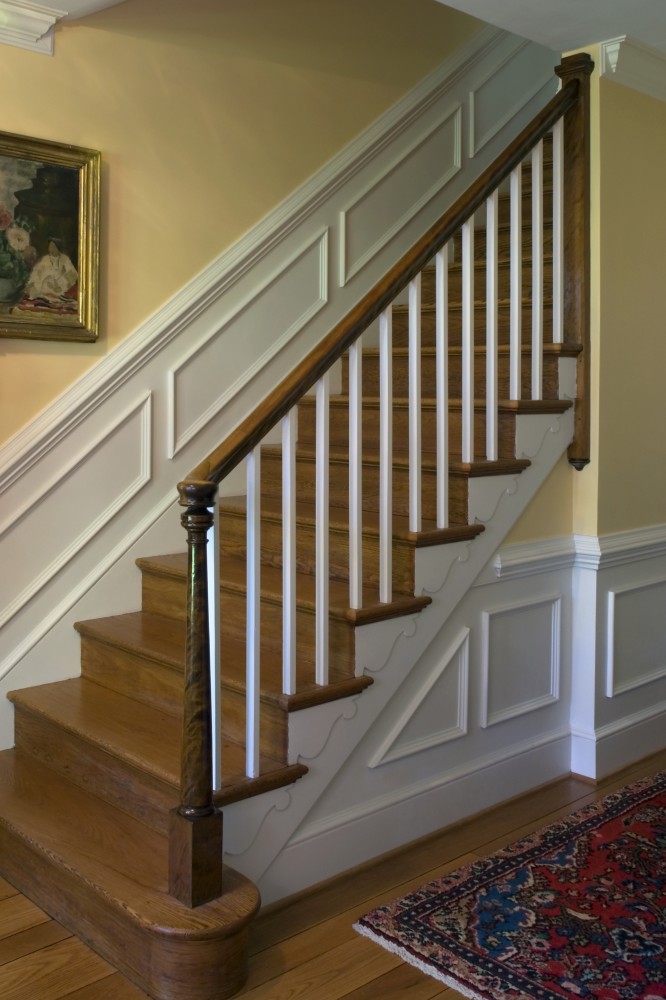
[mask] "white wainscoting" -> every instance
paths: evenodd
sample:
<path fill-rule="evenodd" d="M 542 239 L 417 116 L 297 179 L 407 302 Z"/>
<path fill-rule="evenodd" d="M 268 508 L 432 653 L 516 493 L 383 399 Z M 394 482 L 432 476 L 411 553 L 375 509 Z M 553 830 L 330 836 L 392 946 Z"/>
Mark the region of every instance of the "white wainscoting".
<path fill-rule="evenodd" d="M 13 572 L 4 574 L 0 599 L 0 747 L 13 744 L 12 716 L 3 696 L 7 690 L 78 673 L 78 643 L 73 620 L 138 609 L 141 585 L 133 558 L 186 547 L 176 503 L 176 483 L 210 452 L 352 307 L 479 174 L 555 92 L 554 53 L 493 28 L 486 28 L 413 90 L 160 309 L 0 450 L 1 562 Z M 503 125 L 472 159 L 465 154 L 464 134 L 471 129 L 471 93 L 477 120 L 500 117 Z M 242 492 L 241 480 L 223 485 L 226 492 Z M 494 72 L 501 72 L 501 88 L 490 86 Z"/>
<path fill-rule="evenodd" d="M 417 619 L 386 649 L 372 689 L 337 714 L 338 739 L 354 741 L 354 725 L 363 732 L 351 754 L 333 767 L 323 759 L 331 742 L 320 739 L 307 760 L 314 780 L 329 768 L 325 791 L 309 805 L 268 865 L 277 830 L 288 827 L 290 811 L 299 811 L 300 782 L 287 801 L 275 805 L 255 845 L 246 851 L 240 847 L 228 860 L 258 880 L 265 902 L 282 896 L 571 771 L 595 778 L 666 746 L 666 679 L 661 672 L 666 636 L 662 597 L 666 579 L 666 525 L 597 538 L 567 536 L 499 548 L 406 677 L 400 670 L 427 619 Z M 613 638 L 616 683 L 608 696 L 609 635 Z M 391 689 L 380 713 L 372 720 L 369 699 L 383 697 L 383 687 Z M 611 595 L 615 595 L 615 618 L 610 626 Z M 233 813 L 228 817 L 230 833 L 235 826 Z"/>

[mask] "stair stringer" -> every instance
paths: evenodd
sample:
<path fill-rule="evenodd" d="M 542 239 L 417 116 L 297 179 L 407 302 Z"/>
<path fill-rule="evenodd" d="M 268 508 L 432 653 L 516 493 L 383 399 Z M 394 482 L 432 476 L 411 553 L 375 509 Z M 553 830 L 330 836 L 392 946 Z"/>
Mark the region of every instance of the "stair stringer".
<path fill-rule="evenodd" d="M 265 905 L 394 848 L 405 841 L 382 820 L 380 807 L 376 818 L 377 836 L 357 838 L 343 808 L 326 815 L 327 794 L 344 765 L 348 773 L 352 759 L 359 757 L 359 767 L 367 768 L 360 746 L 460 602 L 565 451 L 573 436 L 573 409 L 561 414 L 520 415 L 517 419 L 516 454 L 532 462 L 522 474 L 478 479 L 470 493 L 470 521 L 483 521 L 485 531 L 473 541 L 417 550 L 417 593 L 428 592 L 433 604 L 416 616 L 365 625 L 356 630 L 357 673 L 370 675 L 376 681 L 364 694 L 290 715 L 290 745 L 294 757 L 308 765 L 308 776 L 290 787 L 225 807 L 225 861 L 257 883 Z M 408 839 L 415 839 L 451 821 L 439 815 L 410 827 Z M 476 804 L 469 810 L 474 813 L 485 806 Z"/>

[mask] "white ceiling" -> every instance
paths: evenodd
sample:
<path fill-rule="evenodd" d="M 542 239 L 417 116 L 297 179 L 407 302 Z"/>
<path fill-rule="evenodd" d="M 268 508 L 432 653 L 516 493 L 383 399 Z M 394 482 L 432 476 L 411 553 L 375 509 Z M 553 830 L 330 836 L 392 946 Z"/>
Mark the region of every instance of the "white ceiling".
<path fill-rule="evenodd" d="M 572 50 L 594 43 L 627 36 L 647 46 L 666 52 L 666 0 L 439 0 L 449 6 L 561 52 Z"/>

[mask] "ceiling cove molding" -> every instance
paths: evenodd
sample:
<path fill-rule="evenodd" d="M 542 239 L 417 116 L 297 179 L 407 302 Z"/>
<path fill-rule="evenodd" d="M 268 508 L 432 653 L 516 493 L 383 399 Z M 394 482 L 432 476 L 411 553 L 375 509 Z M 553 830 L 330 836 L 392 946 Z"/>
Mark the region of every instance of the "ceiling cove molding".
<path fill-rule="evenodd" d="M 0 44 L 5 44 L 52 56 L 54 49 L 54 36 L 56 24 L 64 18 L 75 19 L 116 4 L 124 0 L 63 0 L 59 6 L 33 3 L 28 0 L 0 0 Z"/>
<path fill-rule="evenodd" d="M 660 100 L 666 101 L 666 54 L 626 36 L 620 36 L 601 43 L 601 76 L 608 78 Z"/>

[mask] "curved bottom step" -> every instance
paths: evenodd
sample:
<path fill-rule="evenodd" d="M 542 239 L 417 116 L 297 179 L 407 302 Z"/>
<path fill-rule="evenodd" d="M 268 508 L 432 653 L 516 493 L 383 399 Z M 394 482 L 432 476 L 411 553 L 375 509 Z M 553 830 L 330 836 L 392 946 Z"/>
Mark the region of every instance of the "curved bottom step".
<path fill-rule="evenodd" d="M 155 1000 L 221 1000 L 239 991 L 247 977 L 247 927 L 261 904 L 256 885 L 232 869 L 224 868 L 224 894 L 220 899 L 191 910 L 167 895 L 168 844 L 166 838 L 52 772 L 45 782 L 43 767 L 17 750 L 0 752 L 0 873 L 29 898 L 75 934 Z"/>

